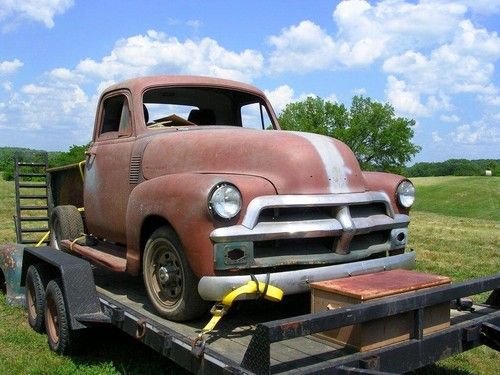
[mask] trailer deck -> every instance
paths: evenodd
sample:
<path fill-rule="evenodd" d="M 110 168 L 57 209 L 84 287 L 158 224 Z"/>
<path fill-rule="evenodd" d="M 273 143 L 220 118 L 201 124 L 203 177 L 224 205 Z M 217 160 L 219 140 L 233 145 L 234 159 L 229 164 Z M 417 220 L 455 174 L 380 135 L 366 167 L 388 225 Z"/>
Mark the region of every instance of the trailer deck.
<path fill-rule="evenodd" d="M 409 341 L 364 353 L 357 353 L 311 335 L 332 324 L 332 318 L 308 314 L 310 300 L 299 296 L 285 299 L 279 306 L 267 301 L 240 301 L 221 321 L 214 332 L 207 337 L 205 351 L 201 353 L 192 350 L 192 343 L 209 318 L 187 323 L 176 323 L 157 316 L 147 298 L 141 279 L 111 272 L 95 267 L 94 274 L 96 286 L 103 310 L 111 319 L 112 323 L 190 371 L 197 373 L 249 373 L 268 374 L 301 373 L 348 372 L 355 368 L 359 371 L 369 373 L 376 371 L 388 371 L 387 358 L 393 357 L 400 365 L 392 367 L 392 371 L 403 368 L 408 371 L 484 343 L 486 338 L 480 329 L 491 323 L 498 328 L 500 321 L 500 309 L 487 305 L 475 305 L 473 311 L 462 311 L 452 310 L 451 326 L 446 330 L 424 337 L 418 331 L 418 318 L 414 338 Z M 351 316 L 356 316 L 356 310 L 365 311 L 368 321 L 377 315 L 387 314 L 384 304 L 390 309 L 397 305 L 397 297 L 384 302 L 376 302 L 353 308 Z M 498 287 L 500 275 L 479 283 L 453 286 L 451 297 L 471 291 L 494 289 Z M 411 311 L 411 306 L 419 296 L 423 307 L 429 299 L 427 291 L 417 293 L 398 304 L 400 309 Z M 366 313 L 372 304 L 375 308 L 374 313 Z M 343 326 L 352 323 L 343 319 L 339 325 Z M 332 315 L 344 312 L 337 311 L 325 313 Z M 422 350 L 426 346 L 433 350 Z M 403 362 L 401 355 L 407 356 Z M 491 298 L 488 302 L 494 305 Z"/>

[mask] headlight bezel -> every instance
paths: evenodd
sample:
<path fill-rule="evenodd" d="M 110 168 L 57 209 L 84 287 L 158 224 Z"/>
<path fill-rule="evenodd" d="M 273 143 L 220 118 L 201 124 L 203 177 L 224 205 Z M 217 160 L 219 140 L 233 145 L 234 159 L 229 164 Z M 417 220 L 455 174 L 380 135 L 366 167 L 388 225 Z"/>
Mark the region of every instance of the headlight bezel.
<path fill-rule="evenodd" d="M 396 200 L 399 206 L 404 209 L 408 210 L 414 205 L 416 197 L 416 191 L 415 187 L 411 181 L 407 180 L 404 180 L 398 184 L 396 191 Z"/>
<path fill-rule="evenodd" d="M 229 182 L 224 181 L 216 184 L 210 191 L 208 195 L 207 203 L 208 209 L 213 218 L 224 221 L 229 221 L 235 218 L 241 212 L 243 200 L 241 192 L 235 185 Z M 215 196 L 216 198 L 217 193 L 223 191 L 222 189 L 228 189 L 226 188 L 233 189 L 236 193 L 239 198 L 239 202 L 237 204 L 237 210 L 234 210 L 229 214 L 219 211 L 217 204 L 218 202 L 213 201 Z"/>

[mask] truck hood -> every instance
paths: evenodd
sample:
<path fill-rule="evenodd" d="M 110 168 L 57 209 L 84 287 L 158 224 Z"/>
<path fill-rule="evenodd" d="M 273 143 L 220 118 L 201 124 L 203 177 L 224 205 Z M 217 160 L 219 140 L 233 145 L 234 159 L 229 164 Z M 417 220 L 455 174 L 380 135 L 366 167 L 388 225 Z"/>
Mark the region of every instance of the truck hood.
<path fill-rule="evenodd" d="M 268 180 L 274 185 L 278 194 L 323 194 L 361 192 L 366 190 L 365 181 L 355 156 L 345 144 L 337 140 L 316 134 L 284 131 L 266 131 L 229 127 L 207 127 L 194 130 L 162 132 L 153 136 L 143 154 L 142 170 L 145 179 L 152 179 L 156 177 L 171 174 L 188 173 L 233 174 L 258 176 Z"/>

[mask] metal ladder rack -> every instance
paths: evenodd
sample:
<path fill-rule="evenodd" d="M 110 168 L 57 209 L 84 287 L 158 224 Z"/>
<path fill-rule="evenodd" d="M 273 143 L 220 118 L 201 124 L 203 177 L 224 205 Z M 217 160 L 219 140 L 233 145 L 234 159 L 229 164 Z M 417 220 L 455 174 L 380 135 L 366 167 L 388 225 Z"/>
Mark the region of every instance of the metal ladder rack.
<path fill-rule="evenodd" d="M 34 153 L 16 153 L 15 158 L 15 182 L 16 204 L 16 214 L 14 218 L 16 232 L 17 242 L 21 244 L 33 245 L 39 243 L 44 234 L 49 231 L 49 220 L 51 208 L 49 202 L 49 178 L 47 173 L 48 163 L 48 154 L 45 152 L 38 152 Z M 50 240 L 46 239 L 42 244 L 48 244 Z"/>

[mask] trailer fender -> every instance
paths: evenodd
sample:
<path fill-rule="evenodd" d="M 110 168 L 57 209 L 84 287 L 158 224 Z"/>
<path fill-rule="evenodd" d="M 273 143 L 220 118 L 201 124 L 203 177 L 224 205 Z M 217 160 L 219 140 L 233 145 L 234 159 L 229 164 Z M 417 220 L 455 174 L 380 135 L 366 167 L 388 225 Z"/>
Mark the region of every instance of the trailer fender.
<path fill-rule="evenodd" d="M 17 244 L 8 244 L 4 245 L 0 245 L 0 290 L 6 294 L 6 300 L 9 304 L 25 306 L 25 292 L 24 287 L 21 286 L 21 268 L 25 246 Z"/>
<path fill-rule="evenodd" d="M 38 263 L 47 264 L 49 267 L 50 279 L 60 278 L 61 282 L 71 330 L 77 330 L 86 328 L 90 325 L 98 323 L 110 323 L 110 318 L 103 313 L 101 309 L 99 300 L 95 286 L 94 279 L 90 263 L 85 260 L 52 248 L 46 246 L 37 248 L 25 248 L 22 264 L 21 279 L 21 285 L 24 286 L 26 273 L 30 265 Z"/>

